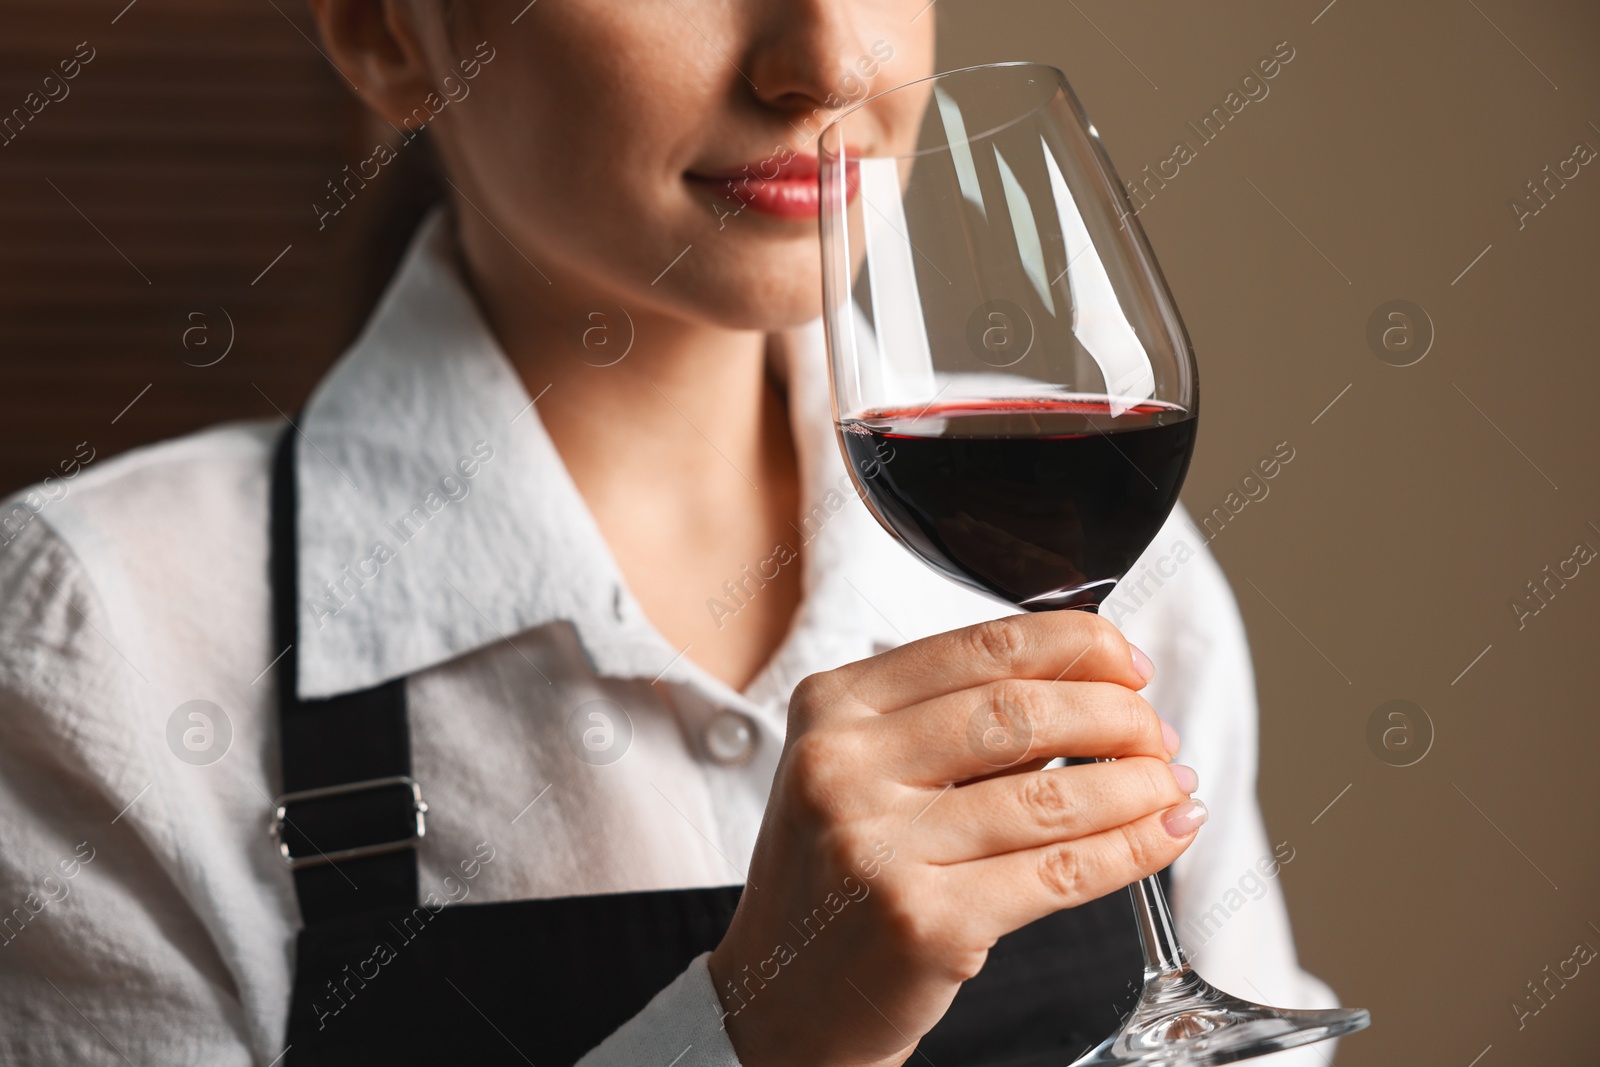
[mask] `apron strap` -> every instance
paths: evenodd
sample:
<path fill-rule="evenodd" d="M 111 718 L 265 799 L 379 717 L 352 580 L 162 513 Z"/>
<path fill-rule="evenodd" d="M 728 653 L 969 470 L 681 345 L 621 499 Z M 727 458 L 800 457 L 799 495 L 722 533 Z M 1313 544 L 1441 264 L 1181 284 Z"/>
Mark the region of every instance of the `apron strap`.
<path fill-rule="evenodd" d="M 291 424 L 277 446 L 272 469 L 270 570 L 276 649 L 284 649 L 277 666 L 283 795 L 275 801 L 273 835 L 283 859 L 294 868 L 295 887 L 304 925 L 385 908 L 415 905 L 418 900 L 416 846 L 423 834 L 426 807 L 411 776 L 404 677 L 372 688 L 319 700 L 301 700 L 297 693 L 298 606 L 295 441 L 298 430 Z"/>

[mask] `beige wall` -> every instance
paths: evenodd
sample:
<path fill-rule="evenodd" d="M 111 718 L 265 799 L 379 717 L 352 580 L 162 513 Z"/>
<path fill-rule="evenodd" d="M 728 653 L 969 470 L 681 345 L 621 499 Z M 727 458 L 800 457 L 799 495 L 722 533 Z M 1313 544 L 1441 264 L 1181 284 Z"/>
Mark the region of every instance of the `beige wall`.
<path fill-rule="evenodd" d="M 1600 160 L 1586 166 L 1521 228 L 1507 201 L 1583 143 L 1600 150 L 1600 7 L 1575 0 L 1526 6 L 1492 0 L 1242 2 L 1202 5 L 1056 0 L 939 0 L 944 67 L 1006 59 L 1044 60 L 1065 69 L 1125 179 L 1172 156 L 1175 141 L 1186 138 L 1197 153 L 1140 213 L 1198 349 L 1204 398 L 1199 451 L 1184 497 L 1192 512 L 1210 511 L 1281 440 L 1297 457 L 1211 543 L 1234 584 L 1253 642 L 1263 714 L 1260 790 L 1272 839 L 1293 842 L 1298 856 L 1282 873 L 1304 962 L 1376 1019 L 1372 1030 L 1344 1042 L 1338 1061 L 1345 1066 L 1430 1064 L 1483 1066 L 1600 1063 L 1591 1029 L 1600 1000 L 1600 960 L 1588 966 L 1520 1029 L 1511 1002 L 1583 940 L 1600 950 L 1599 722 L 1593 693 L 1600 614 L 1600 563 L 1586 567 L 1521 627 L 1509 601 L 1583 542 L 1600 551 L 1595 419 Z M 1379 360 L 1365 338 L 1370 315 L 1395 298 L 1422 306 L 1436 335 L 1422 362 L 1399 368 Z M 1420 763 L 1400 768 L 1381 761 L 1367 742 L 1368 717 L 1392 698 L 1425 708 L 1435 739 Z M 1186 125 L 1220 104 L 1251 66 L 1287 40 L 1296 57 L 1206 146 Z"/>

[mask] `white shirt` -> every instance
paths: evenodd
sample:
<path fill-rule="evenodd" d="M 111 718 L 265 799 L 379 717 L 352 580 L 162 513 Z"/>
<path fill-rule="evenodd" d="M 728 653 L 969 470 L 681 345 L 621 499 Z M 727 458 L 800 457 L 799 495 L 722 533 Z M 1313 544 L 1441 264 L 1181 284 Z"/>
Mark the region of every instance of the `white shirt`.
<path fill-rule="evenodd" d="M 802 677 L 1006 610 L 934 574 L 883 533 L 854 494 L 832 437 L 824 352 L 817 325 L 781 338 L 802 475 L 804 600 L 782 646 L 744 693 L 732 691 L 667 642 L 643 615 L 518 378 L 482 321 L 454 265 L 449 224 L 438 214 L 426 224 L 365 332 L 317 389 L 300 421 L 300 695 L 326 697 L 406 675 L 414 771 L 431 811 L 418 855 L 422 893 L 461 903 L 742 883 L 783 740 L 788 696 Z M 0 994 L 0 1061 L 7 1063 L 272 1064 L 283 1050 L 298 913 L 291 877 L 265 832 L 271 799 L 280 791 L 267 560 L 269 465 L 283 419 L 231 424 L 106 460 L 63 464 L 61 477 L 18 495 L 0 511 Z M 1256 703 L 1243 627 L 1224 577 L 1182 514 L 1171 519 L 1107 610 L 1159 666 L 1146 696 L 1180 731 L 1212 818 L 1174 869 L 1176 914 L 1200 970 L 1227 990 L 1287 1007 L 1331 1007 L 1332 993 L 1298 967 L 1256 797 Z M 583 1062 L 588 1066 L 672 1062 L 736 1066 L 703 957 Z M 1301 1049 L 1279 1063 L 1321 1063 L 1321 1053 Z"/>

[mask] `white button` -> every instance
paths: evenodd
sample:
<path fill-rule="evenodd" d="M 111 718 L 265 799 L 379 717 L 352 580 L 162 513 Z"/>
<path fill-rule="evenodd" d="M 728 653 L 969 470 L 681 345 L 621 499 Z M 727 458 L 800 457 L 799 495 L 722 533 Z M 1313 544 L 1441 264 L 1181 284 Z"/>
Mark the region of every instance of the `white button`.
<path fill-rule="evenodd" d="M 747 762 L 753 753 L 757 741 L 755 724 L 746 716 L 736 711 L 722 709 L 707 722 L 702 731 L 702 737 L 707 753 L 714 762 L 727 766 L 735 766 Z"/>

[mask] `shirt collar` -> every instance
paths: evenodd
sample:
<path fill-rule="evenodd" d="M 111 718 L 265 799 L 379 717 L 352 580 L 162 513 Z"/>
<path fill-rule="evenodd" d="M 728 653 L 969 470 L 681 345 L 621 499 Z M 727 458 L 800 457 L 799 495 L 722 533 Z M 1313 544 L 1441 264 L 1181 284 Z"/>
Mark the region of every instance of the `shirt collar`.
<path fill-rule="evenodd" d="M 796 535 L 802 549 L 804 598 L 784 644 L 744 694 L 735 694 L 672 647 L 644 616 L 539 418 L 536 406 L 485 324 L 458 270 L 448 215 L 438 210 L 426 220 L 363 333 L 315 391 L 305 411 L 297 453 L 299 609 L 298 691 L 303 698 L 329 697 L 414 673 L 546 624 L 568 622 L 597 673 L 690 682 L 727 701 L 780 699 L 805 673 L 871 654 L 904 638 L 890 617 L 902 586 L 889 576 L 917 577 L 906 556 L 875 524 L 854 493 L 835 443 L 820 321 L 777 337 L 773 349 L 786 371 L 804 501 Z"/>

